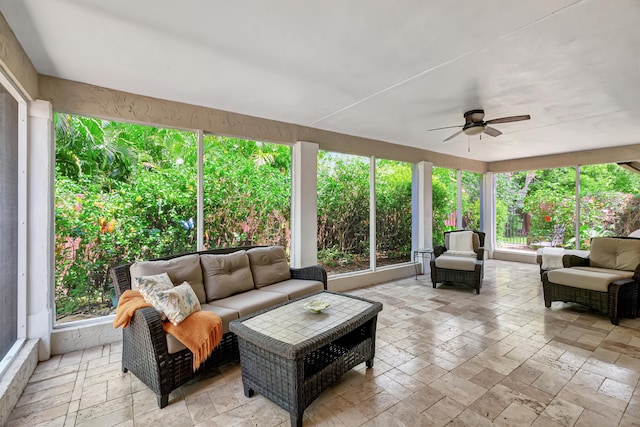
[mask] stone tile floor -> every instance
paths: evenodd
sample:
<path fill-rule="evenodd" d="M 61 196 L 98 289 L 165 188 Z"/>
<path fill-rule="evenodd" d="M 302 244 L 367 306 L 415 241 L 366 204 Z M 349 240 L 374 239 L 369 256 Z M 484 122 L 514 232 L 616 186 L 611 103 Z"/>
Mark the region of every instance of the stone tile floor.
<path fill-rule="evenodd" d="M 384 308 L 378 319 L 377 355 L 373 369 L 366 370 L 363 363 L 351 371 L 319 397 L 305 412 L 304 425 L 349 426 L 622 426 L 640 425 L 640 319 L 622 319 L 619 326 L 612 325 L 606 317 L 588 312 L 585 308 L 572 304 L 554 303 L 551 310 L 545 309 L 537 266 L 491 260 L 486 263 L 484 286 L 479 296 L 469 288 L 447 284 L 433 290 L 428 276 L 413 277 L 359 290 L 351 293 L 383 302 Z M 155 395 L 131 374 L 122 374 L 120 368 L 121 344 L 113 344 L 55 357 L 39 364 L 23 394 L 12 413 L 8 426 L 192 426 L 289 426 L 289 415 L 260 395 L 244 398 L 239 364 L 228 364 L 172 393 L 169 406 L 162 410 L 157 409 Z"/>

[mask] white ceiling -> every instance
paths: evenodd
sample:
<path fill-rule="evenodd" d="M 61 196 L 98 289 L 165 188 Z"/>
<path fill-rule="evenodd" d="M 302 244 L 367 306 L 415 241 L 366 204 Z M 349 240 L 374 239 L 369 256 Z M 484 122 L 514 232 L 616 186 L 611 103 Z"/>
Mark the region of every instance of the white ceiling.
<path fill-rule="evenodd" d="M 456 0 L 327 0 L 321 1 L 265 0 L 134 0 L 0 0 L 0 9 L 39 73 L 144 95 L 194 104 L 406 145 L 483 161 L 494 161 L 640 143 L 640 0 Z M 484 107 L 487 119 L 513 115 L 531 114 L 529 121 L 493 125 L 504 134 L 496 138 L 459 136 L 447 143 L 441 142 L 457 129 L 426 132 L 431 128 L 464 124 L 464 111 Z"/>

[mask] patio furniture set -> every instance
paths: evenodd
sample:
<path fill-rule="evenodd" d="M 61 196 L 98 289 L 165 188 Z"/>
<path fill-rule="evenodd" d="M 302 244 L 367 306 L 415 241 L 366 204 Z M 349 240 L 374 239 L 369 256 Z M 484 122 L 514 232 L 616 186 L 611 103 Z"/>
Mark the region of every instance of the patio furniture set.
<path fill-rule="evenodd" d="M 161 315 L 153 306 L 135 310 L 129 326 L 123 329 L 122 371 L 131 372 L 156 393 L 160 409 L 167 405 L 169 393 L 184 384 L 200 372 L 230 361 L 240 361 L 245 395 L 249 397 L 257 391 L 289 412 L 292 425 L 301 426 L 304 409 L 330 385 L 355 366 L 363 362 L 371 368 L 374 360 L 377 315 L 382 309 L 382 303 L 327 291 L 327 276 L 323 267 L 289 268 L 283 247 L 273 246 L 217 249 L 167 257 L 114 267 L 111 272 L 118 297 L 139 284 L 141 279 L 167 273 L 172 284 L 188 282 L 197 297 L 201 309 L 215 313 L 222 319 L 223 338 L 203 365 L 194 374 L 192 353 L 178 340 L 163 330 Z M 580 303 L 608 316 L 615 326 L 621 317 L 637 317 L 640 271 L 640 238 L 624 237 L 592 238 L 590 252 L 555 253 L 555 260 L 561 259 L 562 265 L 552 265 L 543 252 L 539 258 L 545 305 L 550 308 L 553 301 Z M 482 286 L 484 261 L 484 232 L 457 230 L 445 233 L 445 244 L 420 253 L 430 255 L 431 278 L 434 289 L 438 283 L 454 282 L 469 286 L 479 293 Z M 325 304 L 321 307 L 313 306 L 318 301 Z"/>
<path fill-rule="evenodd" d="M 548 248 L 540 249 L 537 255 L 537 261 L 540 265 L 540 270 L 545 305 L 548 309 L 554 301 L 579 303 L 608 316 L 612 324 L 618 325 L 620 317 L 635 318 L 638 314 L 640 291 L 640 237 L 596 237 L 591 239 L 590 251 L 568 250 L 557 248 Z M 445 246 L 436 246 L 432 251 L 420 250 L 430 254 L 431 279 L 434 289 L 438 283 L 453 282 L 471 286 L 478 294 L 482 286 L 484 249 L 484 232 L 457 230 L 445 233 Z M 471 237 L 471 242 L 459 242 L 462 235 L 467 239 Z"/>
<path fill-rule="evenodd" d="M 168 404 L 169 393 L 199 374 L 223 363 L 240 361 L 245 392 L 248 397 L 255 390 L 290 412 L 292 425 L 302 425 L 303 411 L 324 389 L 353 367 L 363 362 L 370 368 L 373 364 L 377 316 L 383 304 L 351 296 L 326 291 L 327 281 L 326 271 L 320 266 L 290 269 L 283 247 L 226 248 L 165 257 L 154 260 L 112 267 L 111 273 L 118 297 L 131 288 L 136 289 L 137 279 L 167 274 L 173 284 L 189 283 L 198 297 L 201 310 L 215 312 L 222 320 L 223 338 L 206 361 L 194 373 L 192 352 L 175 338 L 163 330 L 161 315 L 153 306 L 135 310 L 128 327 L 123 328 L 122 370 L 131 372 L 156 393 L 160 409 Z M 305 304 L 318 300 L 329 304 L 323 311 L 312 305 L 309 312 Z"/>

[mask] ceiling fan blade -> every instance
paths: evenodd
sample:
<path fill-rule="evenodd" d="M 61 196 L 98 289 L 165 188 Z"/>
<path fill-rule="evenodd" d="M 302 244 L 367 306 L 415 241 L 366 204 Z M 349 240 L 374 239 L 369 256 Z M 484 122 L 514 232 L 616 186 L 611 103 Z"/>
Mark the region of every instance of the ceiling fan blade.
<path fill-rule="evenodd" d="M 452 139 L 457 136 L 463 132 L 462 128 L 461 130 L 455 133 L 444 140 L 443 142 L 446 142 Z"/>
<path fill-rule="evenodd" d="M 484 133 L 493 137 L 496 137 L 502 134 L 503 133 L 494 128 L 487 126 L 486 126 L 484 130 Z"/>
<path fill-rule="evenodd" d="M 458 128 L 463 127 L 463 125 L 460 125 L 456 126 L 441 127 L 437 128 L 429 129 L 427 131 L 441 130 L 443 129 Z"/>
<path fill-rule="evenodd" d="M 521 115 L 517 116 L 512 116 L 489 120 L 484 123 L 488 124 L 492 124 L 503 123 L 520 121 L 527 120 L 528 120 L 532 117 L 529 115 Z"/>

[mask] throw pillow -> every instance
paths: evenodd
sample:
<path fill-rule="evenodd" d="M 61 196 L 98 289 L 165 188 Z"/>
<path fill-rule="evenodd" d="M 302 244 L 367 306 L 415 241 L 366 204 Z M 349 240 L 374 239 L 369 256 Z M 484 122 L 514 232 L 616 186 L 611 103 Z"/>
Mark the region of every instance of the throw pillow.
<path fill-rule="evenodd" d="M 167 318 L 161 308 L 159 296 L 159 292 L 165 291 L 174 288 L 173 284 L 168 274 L 166 272 L 161 274 L 146 276 L 140 276 L 135 278 L 137 285 L 139 291 L 147 303 L 152 304 L 153 306 L 158 312 L 160 314 L 161 320 L 165 321 Z"/>
<path fill-rule="evenodd" d="M 565 253 L 564 248 L 547 248 L 549 247 L 543 249 L 542 254 L 542 261 L 541 270 L 546 270 L 563 269 L 563 257 Z"/>
<path fill-rule="evenodd" d="M 196 294 L 188 282 L 183 283 L 171 289 L 157 292 L 162 310 L 173 325 L 176 326 L 191 314 L 202 309 Z"/>
<path fill-rule="evenodd" d="M 460 231 L 458 232 L 453 232 L 449 233 L 449 240 L 450 246 L 447 248 L 451 251 L 466 252 L 474 252 L 473 243 L 473 231 Z"/>

